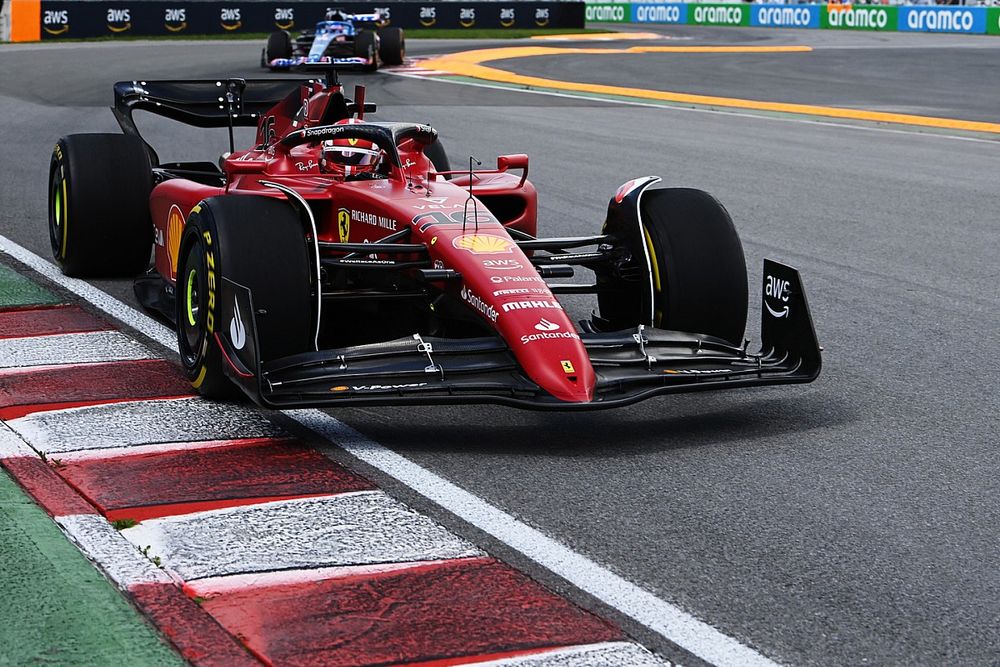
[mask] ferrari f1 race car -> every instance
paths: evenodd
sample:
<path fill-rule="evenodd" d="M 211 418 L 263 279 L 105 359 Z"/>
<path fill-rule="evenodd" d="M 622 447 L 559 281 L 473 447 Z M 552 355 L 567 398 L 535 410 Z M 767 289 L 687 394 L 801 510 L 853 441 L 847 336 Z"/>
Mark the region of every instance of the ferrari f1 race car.
<path fill-rule="evenodd" d="M 124 134 L 86 134 L 61 137 L 50 160 L 49 221 L 52 249 L 65 274 L 77 276 L 135 276 L 135 292 L 143 305 L 176 327 L 181 365 L 195 388 L 206 397 L 229 397 L 239 390 L 266 407 L 410 403 L 491 403 L 538 409 L 591 409 L 629 404 L 658 394 L 811 381 L 820 373 L 821 355 L 798 271 L 765 259 L 760 350 L 753 353 L 744 337 L 748 292 L 743 249 L 727 210 L 714 197 L 697 189 L 656 187 L 660 179 L 649 175 L 624 182 L 610 199 L 603 225 L 584 236 L 540 238 L 536 235 L 537 198 L 524 153 L 499 156 L 493 169 L 451 171 L 437 131 L 426 124 L 368 121 L 375 109 L 359 86 L 348 100 L 333 71 L 323 80 L 126 81 L 115 85 L 115 113 Z M 139 135 L 131 115 L 140 109 L 200 127 L 257 126 L 254 145 L 224 154 L 218 167 L 212 162 L 162 162 Z M 596 312 L 579 322 L 571 321 L 561 295 L 596 294 Z M 585 271 L 592 280 L 563 281 Z"/>
<path fill-rule="evenodd" d="M 405 39 L 402 29 L 397 27 L 383 27 L 386 19 L 378 10 L 369 14 L 349 14 L 340 9 L 327 10 L 326 20 L 320 21 L 312 31 L 303 31 L 294 37 L 286 30 L 271 33 L 261 54 L 261 66 L 274 70 L 284 70 L 296 68 L 307 63 L 331 63 L 337 65 L 351 65 L 363 71 L 376 71 L 380 63 L 387 65 L 402 65 L 405 54 Z"/>

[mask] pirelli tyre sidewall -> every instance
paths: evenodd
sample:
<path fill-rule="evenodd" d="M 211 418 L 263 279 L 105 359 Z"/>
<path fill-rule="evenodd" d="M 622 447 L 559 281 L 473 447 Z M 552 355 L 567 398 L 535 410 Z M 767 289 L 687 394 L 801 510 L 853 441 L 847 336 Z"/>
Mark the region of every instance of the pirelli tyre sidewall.
<path fill-rule="evenodd" d="M 705 191 L 689 188 L 665 188 L 645 191 L 641 200 L 643 233 L 650 261 L 654 288 L 654 327 L 712 335 L 737 345 L 742 342 L 746 327 L 748 296 L 746 266 L 742 245 L 729 213 L 715 197 Z"/>
<path fill-rule="evenodd" d="M 149 195 L 152 189 L 152 173 L 148 154 L 141 138 L 122 134 L 79 134 L 62 137 L 54 147 L 50 162 L 48 197 L 48 227 L 53 256 L 65 274 L 80 277 L 130 277 L 143 272 L 148 266 L 153 239 L 153 230 L 149 210 Z"/>
<path fill-rule="evenodd" d="M 265 361 L 312 350 L 315 335 L 313 270 L 310 265 L 314 260 L 306 240 L 302 221 L 290 203 L 283 198 L 246 195 L 225 195 L 206 199 L 193 209 L 188 219 L 180 246 L 176 288 L 178 347 L 185 373 L 197 391 L 206 396 L 225 398 L 235 395 L 235 386 L 226 375 L 226 362 L 217 338 L 227 335 L 229 323 L 223 321 L 223 301 L 233 298 L 228 281 L 249 290 L 253 300 L 255 329 L 259 356 Z"/>
<path fill-rule="evenodd" d="M 401 65 L 405 57 L 405 37 L 402 29 L 398 27 L 387 27 L 378 31 L 379 39 L 379 56 L 382 62 L 386 65 Z"/>
<path fill-rule="evenodd" d="M 379 42 L 377 34 L 373 31 L 369 30 L 360 30 L 355 37 L 354 46 L 354 53 L 355 57 L 370 59 L 372 64 L 363 68 L 364 71 L 375 71 L 378 67 L 378 60 Z"/>
<path fill-rule="evenodd" d="M 196 390 L 202 395 L 215 398 L 231 398 L 237 395 L 236 388 L 224 374 L 222 353 L 215 339 L 215 334 L 220 325 L 221 257 L 217 232 L 211 209 L 203 202 L 192 210 L 183 233 L 179 251 L 176 290 L 178 349 L 186 376 Z"/>

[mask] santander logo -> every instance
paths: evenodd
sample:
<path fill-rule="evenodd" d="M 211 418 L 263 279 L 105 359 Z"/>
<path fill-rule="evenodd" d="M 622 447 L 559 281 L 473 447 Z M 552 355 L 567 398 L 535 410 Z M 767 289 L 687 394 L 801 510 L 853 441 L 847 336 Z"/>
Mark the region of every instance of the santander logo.
<path fill-rule="evenodd" d="M 559 330 L 560 326 L 547 320 L 543 318 L 533 327 L 537 330 L 547 332 Z"/>

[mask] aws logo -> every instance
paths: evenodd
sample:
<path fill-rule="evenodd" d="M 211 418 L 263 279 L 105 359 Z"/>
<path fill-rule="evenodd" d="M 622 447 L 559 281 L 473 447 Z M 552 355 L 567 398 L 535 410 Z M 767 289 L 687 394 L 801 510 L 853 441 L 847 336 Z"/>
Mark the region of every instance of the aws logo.
<path fill-rule="evenodd" d="M 499 17 L 501 26 L 507 28 L 514 26 L 516 16 L 514 7 L 510 7 L 508 8 L 501 8 Z"/>
<path fill-rule="evenodd" d="M 476 12 L 475 8 L 460 8 L 459 17 L 459 22 L 462 27 L 466 28 L 470 28 L 474 26 L 476 21 Z"/>
<path fill-rule="evenodd" d="M 54 36 L 63 35 L 69 31 L 69 15 L 68 10 L 44 10 L 42 18 L 42 26 L 46 33 Z"/>
<path fill-rule="evenodd" d="M 131 22 L 130 9 L 126 8 L 122 9 L 108 8 L 106 18 L 106 28 L 113 33 L 122 33 L 131 30 L 132 26 Z"/>
<path fill-rule="evenodd" d="M 274 18 L 275 26 L 283 30 L 291 29 L 294 25 L 294 9 L 290 7 L 279 7 L 275 9 Z"/>
<path fill-rule="evenodd" d="M 224 30 L 231 31 L 237 30 L 242 27 L 241 18 L 241 12 L 240 8 L 230 8 L 224 7 L 220 9 L 220 20 L 221 26 Z"/>
<path fill-rule="evenodd" d="M 169 31 L 174 33 L 183 31 L 187 28 L 186 17 L 186 8 L 166 8 L 164 15 L 164 27 Z"/>
<path fill-rule="evenodd" d="M 418 19 L 421 25 L 425 27 L 430 27 L 436 24 L 436 7 L 430 6 L 420 6 Z"/>
<path fill-rule="evenodd" d="M 550 20 L 550 8 L 536 8 L 534 20 L 537 27 L 544 27 L 548 25 Z"/>
<path fill-rule="evenodd" d="M 380 27 L 386 27 L 390 25 L 391 21 L 391 7 L 375 7 L 373 11 L 378 15 L 378 19 L 375 24 Z"/>

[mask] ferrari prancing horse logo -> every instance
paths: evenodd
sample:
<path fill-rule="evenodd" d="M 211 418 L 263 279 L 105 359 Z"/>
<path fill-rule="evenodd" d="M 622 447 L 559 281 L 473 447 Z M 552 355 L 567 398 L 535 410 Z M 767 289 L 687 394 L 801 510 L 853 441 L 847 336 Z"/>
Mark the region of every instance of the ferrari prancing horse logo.
<path fill-rule="evenodd" d="M 338 212 L 338 224 L 339 238 L 341 243 L 347 243 L 349 238 L 351 218 L 349 210 L 341 207 Z"/>

